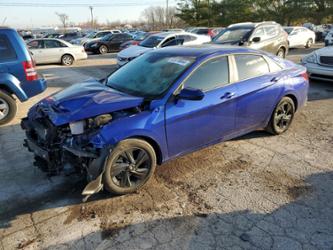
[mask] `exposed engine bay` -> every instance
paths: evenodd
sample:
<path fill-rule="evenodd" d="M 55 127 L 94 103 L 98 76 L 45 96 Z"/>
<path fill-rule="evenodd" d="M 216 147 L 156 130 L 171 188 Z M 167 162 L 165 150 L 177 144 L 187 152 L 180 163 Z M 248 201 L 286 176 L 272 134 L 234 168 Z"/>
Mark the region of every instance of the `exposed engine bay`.
<path fill-rule="evenodd" d="M 141 112 L 144 107 L 138 107 L 126 109 L 96 116 L 58 126 L 54 125 L 49 118 L 48 114 L 52 106 L 40 104 L 29 112 L 34 114 L 30 115 L 22 120 L 21 127 L 25 130 L 27 138 L 24 142 L 24 146 L 28 148 L 29 151 L 34 153 L 34 165 L 49 175 L 59 175 L 65 170 L 70 173 L 77 173 L 86 177 L 89 183 L 82 195 L 90 195 L 97 192 L 102 188 L 101 183 L 101 176 L 106 158 L 113 146 L 106 148 L 97 148 L 90 142 L 91 138 L 97 134 L 106 125 L 115 120 Z M 91 187 L 91 182 L 99 178 L 97 186 Z"/>

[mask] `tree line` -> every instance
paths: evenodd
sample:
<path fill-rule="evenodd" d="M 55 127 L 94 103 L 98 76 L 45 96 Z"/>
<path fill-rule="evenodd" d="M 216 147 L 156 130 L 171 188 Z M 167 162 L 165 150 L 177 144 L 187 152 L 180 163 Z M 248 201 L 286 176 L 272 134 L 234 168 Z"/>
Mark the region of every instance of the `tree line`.
<path fill-rule="evenodd" d="M 187 24 L 191 26 L 226 26 L 233 23 L 252 21 L 252 22 L 263 21 L 275 21 L 283 25 L 297 25 L 309 22 L 316 24 L 333 23 L 333 0 L 218 0 L 177 0 L 177 16 Z"/>

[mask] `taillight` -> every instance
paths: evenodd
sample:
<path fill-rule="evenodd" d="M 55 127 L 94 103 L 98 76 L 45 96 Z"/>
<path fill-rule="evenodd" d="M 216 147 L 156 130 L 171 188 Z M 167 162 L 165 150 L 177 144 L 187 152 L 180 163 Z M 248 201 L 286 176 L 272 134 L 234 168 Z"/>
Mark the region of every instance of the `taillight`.
<path fill-rule="evenodd" d="M 31 61 L 25 61 L 21 64 L 23 64 L 23 68 L 25 72 L 27 82 L 28 81 L 30 81 L 37 80 L 38 78 L 37 72 L 34 67 L 34 63 Z"/>
<path fill-rule="evenodd" d="M 309 81 L 309 77 L 307 72 L 306 71 L 302 73 L 301 76 L 307 81 Z"/>

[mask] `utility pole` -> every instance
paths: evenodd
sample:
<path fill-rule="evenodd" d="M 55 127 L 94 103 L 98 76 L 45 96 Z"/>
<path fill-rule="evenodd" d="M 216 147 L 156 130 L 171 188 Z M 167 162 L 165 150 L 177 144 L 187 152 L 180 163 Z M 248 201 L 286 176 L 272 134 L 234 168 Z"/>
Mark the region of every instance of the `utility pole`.
<path fill-rule="evenodd" d="M 93 6 L 89 6 L 91 17 L 91 26 L 93 30 L 94 28 L 94 23 L 93 10 Z"/>

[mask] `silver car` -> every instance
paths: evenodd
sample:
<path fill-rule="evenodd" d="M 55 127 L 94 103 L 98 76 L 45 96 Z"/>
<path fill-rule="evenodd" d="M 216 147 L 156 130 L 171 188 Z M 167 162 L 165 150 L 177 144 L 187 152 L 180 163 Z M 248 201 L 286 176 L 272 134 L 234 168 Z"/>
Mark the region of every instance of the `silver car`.
<path fill-rule="evenodd" d="M 35 39 L 28 42 L 27 46 L 31 52 L 36 64 L 60 63 L 66 66 L 72 65 L 74 61 L 87 59 L 87 55 L 85 51 L 83 46 L 73 45 L 63 40 L 57 39 Z"/>

